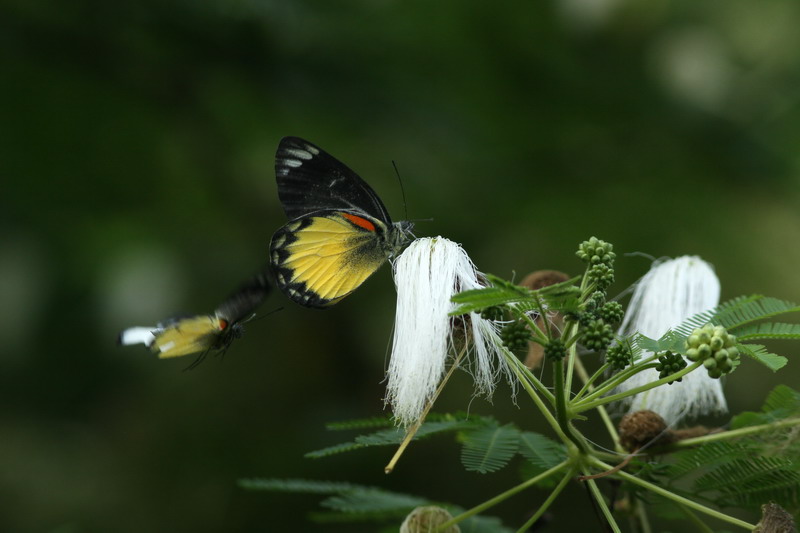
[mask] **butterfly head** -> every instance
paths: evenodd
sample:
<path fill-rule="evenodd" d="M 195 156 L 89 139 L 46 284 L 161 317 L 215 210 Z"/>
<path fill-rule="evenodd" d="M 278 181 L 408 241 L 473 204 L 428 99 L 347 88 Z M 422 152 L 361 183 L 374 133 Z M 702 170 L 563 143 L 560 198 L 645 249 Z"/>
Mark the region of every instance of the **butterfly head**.
<path fill-rule="evenodd" d="M 392 224 L 392 231 L 390 231 L 386 244 L 388 257 L 393 258 L 415 237 L 412 231 L 414 226 L 413 222 L 407 221 L 400 221 Z"/>

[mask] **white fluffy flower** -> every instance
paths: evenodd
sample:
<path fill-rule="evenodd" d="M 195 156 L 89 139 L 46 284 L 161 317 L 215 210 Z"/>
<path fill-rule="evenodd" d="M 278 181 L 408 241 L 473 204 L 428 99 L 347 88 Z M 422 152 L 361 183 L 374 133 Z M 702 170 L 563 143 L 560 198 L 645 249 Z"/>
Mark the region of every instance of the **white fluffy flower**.
<path fill-rule="evenodd" d="M 720 284 L 711 266 L 696 256 L 684 256 L 655 262 L 649 271 L 637 284 L 627 313 L 619 331 L 620 335 L 626 335 L 637 331 L 648 337 L 656 339 L 694 314 L 710 310 L 719 304 Z M 628 399 L 629 411 L 647 409 L 657 412 L 671 426 L 684 417 L 717 412 L 725 412 L 727 408 L 720 381 L 710 378 L 702 368 L 683 377 L 682 381 L 655 388 Z M 659 379 L 657 370 L 649 369 L 636 375 L 621 385 L 618 392 L 622 392 Z"/>
<path fill-rule="evenodd" d="M 449 300 L 458 292 L 482 287 L 476 268 L 460 245 L 442 237 L 416 239 L 394 262 L 394 277 L 397 288 L 397 308 L 392 353 L 388 371 L 387 402 L 391 404 L 395 417 L 400 425 L 407 426 L 419 420 L 427 403 L 433 399 L 437 386 L 445 373 L 448 356 L 453 352 L 453 323 L 466 324 L 465 336 L 469 338 L 474 359 L 472 370 L 478 392 L 487 395 L 492 394 L 499 372 L 508 370 L 500 353 L 501 342 L 494 322 L 484 319 L 477 313 L 470 313 L 468 321 L 455 321 L 448 315 L 456 306 Z"/>

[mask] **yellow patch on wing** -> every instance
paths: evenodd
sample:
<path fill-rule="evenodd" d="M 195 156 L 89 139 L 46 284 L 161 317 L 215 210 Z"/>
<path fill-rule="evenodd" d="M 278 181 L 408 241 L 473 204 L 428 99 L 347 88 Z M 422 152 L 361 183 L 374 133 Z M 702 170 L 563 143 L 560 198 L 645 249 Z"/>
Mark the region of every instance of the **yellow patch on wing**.
<path fill-rule="evenodd" d="M 285 281 L 293 283 L 305 283 L 306 290 L 312 291 L 325 300 L 338 300 L 353 291 L 381 266 L 383 258 L 376 258 L 363 254 L 359 255 L 355 252 L 377 236 L 373 233 L 359 230 L 341 216 L 336 215 L 329 217 L 314 217 L 309 225 L 292 233 L 295 240 L 284 247 L 289 256 L 280 266 L 291 271 L 291 278 Z"/>
<path fill-rule="evenodd" d="M 223 328 L 220 319 L 207 315 L 188 318 L 181 320 L 155 335 L 155 339 L 151 347 L 152 351 L 158 353 L 159 358 L 167 358 L 181 356 L 204 351 L 213 346 Z"/>

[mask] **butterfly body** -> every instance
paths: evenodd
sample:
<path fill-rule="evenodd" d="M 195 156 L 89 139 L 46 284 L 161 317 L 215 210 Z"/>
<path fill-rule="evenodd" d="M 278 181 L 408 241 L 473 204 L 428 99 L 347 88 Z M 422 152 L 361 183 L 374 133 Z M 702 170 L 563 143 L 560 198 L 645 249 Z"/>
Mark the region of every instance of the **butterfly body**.
<path fill-rule="evenodd" d="M 263 302 L 270 290 L 270 286 L 265 275 L 260 274 L 247 282 L 223 301 L 213 314 L 176 317 L 165 320 L 152 327 L 135 327 L 126 329 L 119 334 L 118 343 L 122 345 L 143 344 L 161 358 L 172 358 L 197 353 L 205 354 L 209 351 L 225 351 L 235 339 L 241 337 L 244 329 L 243 324 L 253 315 L 253 311 Z"/>
<path fill-rule="evenodd" d="M 313 144 L 295 137 L 286 137 L 281 142 L 275 159 L 279 196 L 290 221 L 274 234 L 270 248 L 270 257 L 278 287 L 290 298 L 303 306 L 320 308 L 335 304 L 355 290 L 387 260 L 397 254 L 409 239 L 411 224 L 407 222 L 392 223 L 385 207 L 372 189 L 357 174 Z"/>

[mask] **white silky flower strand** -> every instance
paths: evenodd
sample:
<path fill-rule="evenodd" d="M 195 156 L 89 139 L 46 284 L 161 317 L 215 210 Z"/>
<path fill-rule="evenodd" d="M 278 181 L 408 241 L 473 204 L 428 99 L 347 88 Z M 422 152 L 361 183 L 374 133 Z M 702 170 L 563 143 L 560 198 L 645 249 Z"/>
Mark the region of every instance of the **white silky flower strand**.
<path fill-rule="evenodd" d="M 637 283 L 628 310 L 619 331 L 619 335 L 627 335 L 637 331 L 648 337 L 656 339 L 694 314 L 710 310 L 719 304 L 720 292 L 720 283 L 711 266 L 697 256 L 684 256 L 655 262 L 648 273 Z M 721 413 L 728 411 L 720 380 L 710 378 L 705 370 L 701 368 L 684 376 L 682 381 L 658 387 L 637 395 L 626 400 L 630 412 L 643 409 L 649 409 L 661 415 L 668 424 L 673 425 L 683 418 L 711 413 Z M 617 392 L 623 392 L 659 379 L 656 369 L 649 369 L 635 375 L 620 386 Z"/>
<path fill-rule="evenodd" d="M 448 314 L 456 307 L 450 300 L 457 292 L 481 287 L 474 264 L 460 245 L 442 237 L 417 239 L 398 257 L 393 266 L 394 277 L 397 290 L 397 308 L 392 353 L 389 366 L 386 403 L 391 404 L 395 418 L 400 425 L 407 426 L 419 420 L 428 402 L 433 398 L 438 384 L 444 375 L 448 354 L 452 346 L 452 318 Z M 487 395 L 492 393 L 499 373 L 494 361 L 502 361 L 499 351 L 501 344 L 494 322 L 483 319 L 476 313 L 470 313 L 472 346 L 476 357 L 473 373 L 477 391 Z"/>

